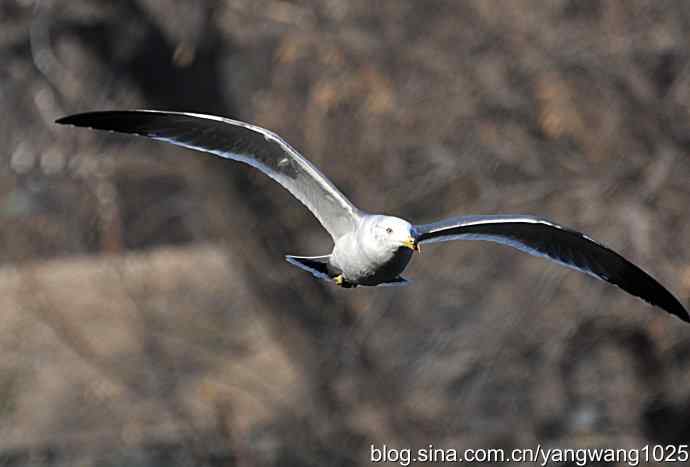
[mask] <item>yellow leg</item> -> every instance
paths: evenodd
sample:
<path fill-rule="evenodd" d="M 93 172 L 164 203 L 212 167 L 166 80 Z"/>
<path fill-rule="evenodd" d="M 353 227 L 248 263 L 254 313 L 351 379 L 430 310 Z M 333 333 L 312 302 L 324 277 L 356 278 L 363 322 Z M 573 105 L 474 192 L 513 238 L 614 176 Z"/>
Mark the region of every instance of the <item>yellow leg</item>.
<path fill-rule="evenodd" d="M 334 280 L 337 285 L 342 286 L 344 282 L 344 278 L 342 274 L 338 275 L 339 276 L 334 277 Z"/>

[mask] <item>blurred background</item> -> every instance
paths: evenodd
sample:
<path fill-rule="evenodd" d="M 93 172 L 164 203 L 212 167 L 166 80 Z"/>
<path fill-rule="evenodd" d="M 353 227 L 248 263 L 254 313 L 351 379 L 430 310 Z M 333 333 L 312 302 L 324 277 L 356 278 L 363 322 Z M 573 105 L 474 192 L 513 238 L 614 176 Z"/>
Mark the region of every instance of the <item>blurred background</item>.
<path fill-rule="evenodd" d="M 523 213 L 540 215 L 585 232 L 644 267 L 690 306 L 690 4 L 684 0 L 606 2 L 578 0 L 531 1 L 205 0 L 1 0 L 0 5 L 0 261 L 0 466 L 368 466 L 370 446 L 458 448 L 589 447 L 636 448 L 648 443 L 680 443 L 690 439 L 690 327 L 614 287 L 501 246 L 471 242 L 428 246 L 407 270 L 410 287 L 341 289 L 320 282 L 284 261 L 283 254 L 318 255 L 330 251 L 330 239 L 311 214 L 277 184 L 248 167 L 156 142 L 53 125 L 55 118 L 74 112 L 103 109 L 150 108 L 211 113 L 257 123 L 282 135 L 322 169 L 360 208 L 402 216 L 419 223 L 459 214 Z"/>

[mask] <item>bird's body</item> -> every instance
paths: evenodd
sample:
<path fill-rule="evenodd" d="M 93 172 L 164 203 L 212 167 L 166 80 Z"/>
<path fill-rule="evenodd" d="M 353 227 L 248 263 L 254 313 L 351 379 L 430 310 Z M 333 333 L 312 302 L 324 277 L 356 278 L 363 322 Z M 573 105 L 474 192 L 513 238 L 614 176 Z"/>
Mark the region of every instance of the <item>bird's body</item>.
<path fill-rule="evenodd" d="M 251 165 L 281 184 L 310 210 L 333 238 L 334 246 L 331 254 L 317 257 L 286 256 L 290 263 L 308 271 L 318 278 L 331 281 L 343 287 L 389 285 L 398 285 L 407 282 L 400 275 L 406 268 L 419 244 L 459 239 L 491 241 L 513 247 L 533 255 L 545 257 L 618 286 L 629 293 L 665 310 L 686 321 L 690 320 L 684 307 L 671 293 L 648 274 L 618 254 L 586 236 L 545 219 L 527 215 L 462 216 L 424 225 L 413 225 L 402 218 L 367 213 L 357 208 L 314 166 L 280 137 L 266 129 L 239 121 L 201 114 L 144 110 L 93 112 L 74 115 L 59 119 L 59 123 L 141 135 Z"/>
<path fill-rule="evenodd" d="M 412 257 L 413 249 L 404 244 L 407 240 L 413 246 L 414 238 L 411 225 L 402 219 L 390 216 L 374 215 L 363 214 L 353 231 L 335 240 L 329 263 L 333 270 L 339 272 L 346 285 L 360 285 L 373 286 L 400 282 L 400 275 L 404 270 Z"/>

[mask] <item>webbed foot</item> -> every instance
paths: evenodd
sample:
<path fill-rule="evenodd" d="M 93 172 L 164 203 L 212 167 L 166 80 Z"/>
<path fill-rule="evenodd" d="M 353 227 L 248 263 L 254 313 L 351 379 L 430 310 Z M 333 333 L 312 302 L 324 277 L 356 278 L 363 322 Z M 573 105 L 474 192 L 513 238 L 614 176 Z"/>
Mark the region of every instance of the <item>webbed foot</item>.
<path fill-rule="evenodd" d="M 333 279 L 336 285 L 337 285 L 344 288 L 352 288 L 356 287 L 356 284 L 353 284 L 345 280 L 345 279 L 342 274 L 336 275 Z"/>

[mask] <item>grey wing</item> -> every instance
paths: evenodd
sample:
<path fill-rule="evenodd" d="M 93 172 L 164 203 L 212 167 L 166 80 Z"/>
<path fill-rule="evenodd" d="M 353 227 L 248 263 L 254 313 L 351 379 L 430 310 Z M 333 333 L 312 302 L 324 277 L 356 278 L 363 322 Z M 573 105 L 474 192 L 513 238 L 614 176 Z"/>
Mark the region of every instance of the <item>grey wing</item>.
<path fill-rule="evenodd" d="M 276 134 L 257 126 L 234 120 L 202 114 L 145 110 L 128 110 L 124 111 L 104 111 L 83 113 L 60 118 L 55 123 L 135 134 L 205 152 L 251 165 L 278 182 L 303 203 L 315 216 L 335 240 L 354 229 L 359 211 L 319 170 Z"/>
<path fill-rule="evenodd" d="M 631 294 L 636 296 L 677 316 L 685 321 L 690 321 L 687 311 L 673 295 L 650 275 L 618 254 L 581 233 L 565 228 L 547 220 L 531 216 L 513 215 L 499 215 L 495 216 L 465 216 L 446 220 L 431 224 L 415 226 L 418 244 L 458 239 L 465 240 L 486 240 L 510 246 L 530 254 L 551 259 L 567 267 L 581 271 L 600 279 L 616 285 Z"/>

